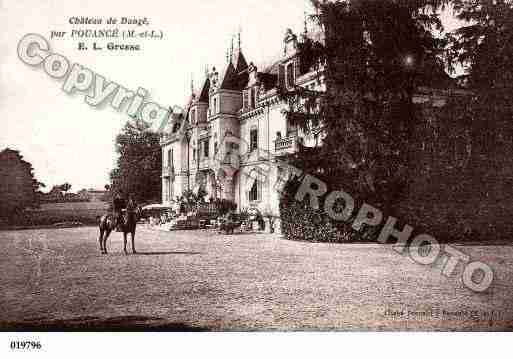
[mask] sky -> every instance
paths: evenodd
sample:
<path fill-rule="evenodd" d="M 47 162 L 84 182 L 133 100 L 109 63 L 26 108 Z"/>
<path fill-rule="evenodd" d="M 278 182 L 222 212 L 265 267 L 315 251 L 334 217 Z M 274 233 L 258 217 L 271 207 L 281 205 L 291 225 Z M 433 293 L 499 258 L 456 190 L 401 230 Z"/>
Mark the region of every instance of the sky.
<path fill-rule="evenodd" d="M 240 31 L 243 52 L 248 62 L 252 61 L 258 66 L 275 58 L 283 51 L 282 42 L 286 29 L 291 28 L 297 33 L 302 32 L 305 11 L 310 12 L 309 0 L 194 0 L 180 1 L 168 0 L 120 1 L 90 0 L 86 1 L 70 0 L 0 0 L 0 118 L 4 125 L 0 133 L 0 150 L 7 147 L 19 150 L 26 160 L 33 165 L 36 178 L 46 184 L 48 191 L 54 185 L 68 182 L 72 184 L 72 191 L 88 188 L 102 189 L 109 181 L 108 174 L 115 165 L 116 155 L 114 145 L 115 137 L 128 119 L 126 113 L 109 107 L 96 108 L 85 103 L 83 94 L 68 95 L 62 89 L 63 80 L 52 79 L 41 67 L 26 66 L 17 56 L 17 44 L 26 33 L 40 34 L 48 40 L 52 51 L 64 56 L 72 63 L 78 63 L 114 82 L 134 91 L 140 86 L 149 92 L 148 99 L 164 106 L 183 106 L 190 92 L 192 78 L 197 88 L 204 78 L 205 66 L 221 68 L 226 62 L 226 52 L 234 36 Z M 101 28 L 105 26 L 82 26 L 69 24 L 69 17 L 147 17 L 150 23 L 148 28 L 164 32 L 163 40 L 141 40 L 142 51 L 123 52 L 78 50 L 78 40 L 67 37 L 50 39 L 50 31 L 69 31 L 80 28 Z M 447 28 L 453 29 L 457 24 L 446 11 L 443 18 Z"/>

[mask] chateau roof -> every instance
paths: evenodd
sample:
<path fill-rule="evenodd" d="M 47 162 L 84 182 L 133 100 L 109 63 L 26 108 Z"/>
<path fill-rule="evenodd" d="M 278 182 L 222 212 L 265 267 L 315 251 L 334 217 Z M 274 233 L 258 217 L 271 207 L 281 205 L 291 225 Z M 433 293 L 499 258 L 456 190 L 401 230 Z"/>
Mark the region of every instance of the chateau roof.
<path fill-rule="evenodd" d="M 220 88 L 227 90 L 236 90 L 241 91 L 246 85 L 248 81 L 248 74 L 246 70 L 247 68 L 247 64 L 244 69 L 240 71 L 230 62 L 227 67 L 225 72 L 220 80 L 221 85 Z"/>
<path fill-rule="evenodd" d="M 198 101 L 201 102 L 209 102 L 209 95 L 210 83 L 210 79 L 207 77 L 203 83 L 203 85 L 199 93 Z"/>
<path fill-rule="evenodd" d="M 247 73 L 248 66 L 247 62 L 243 54 L 241 49 L 237 49 L 232 56 L 230 61 L 223 71 L 220 72 L 221 76 L 219 79 L 220 87 L 221 89 L 230 90 L 234 90 L 241 91 L 246 85 L 248 81 L 248 71 Z"/>
<path fill-rule="evenodd" d="M 248 67 L 248 66 L 247 62 L 243 54 L 241 49 L 237 49 L 234 53 L 231 60 L 231 63 L 234 67 L 237 73 L 239 73 L 245 71 Z"/>

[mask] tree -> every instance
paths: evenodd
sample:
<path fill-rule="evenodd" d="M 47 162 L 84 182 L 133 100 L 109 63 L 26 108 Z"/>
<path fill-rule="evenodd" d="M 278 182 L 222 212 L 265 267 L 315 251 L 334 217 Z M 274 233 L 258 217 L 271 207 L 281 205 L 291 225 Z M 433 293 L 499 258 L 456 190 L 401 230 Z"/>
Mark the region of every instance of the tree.
<path fill-rule="evenodd" d="M 111 182 L 110 189 L 110 193 L 121 193 L 125 195 L 133 195 L 139 201 L 154 201 L 159 199 L 161 195 L 161 180 L 162 170 L 160 140 L 159 135 L 150 129 L 150 125 L 143 122 L 134 120 L 127 122 L 122 131 L 116 138 L 116 151 L 118 154 L 117 166 L 110 173 Z"/>
<path fill-rule="evenodd" d="M 380 1 L 370 0 L 312 1 L 319 13 L 313 17 L 323 29 L 325 36 L 324 44 L 316 44 L 307 39 L 300 45 L 301 60 L 316 58 L 323 70 L 326 81 L 326 92 L 322 94 L 300 88 L 282 93 L 289 101 L 290 109 L 287 114 L 289 120 L 307 132 L 320 127 L 324 136 L 322 146 L 314 151 L 304 149 L 291 158 L 294 164 L 324 180 L 331 189 L 343 188 L 362 200 L 370 201 L 384 210 L 391 210 L 408 186 L 408 170 L 412 160 L 410 152 L 411 131 L 417 116 L 412 100 L 415 89 L 427 76 L 423 76 L 425 66 L 430 66 L 441 71 L 442 63 L 437 57 L 444 43 L 432 36 L 432 29 L 441 29 L 441 22 L 437 10 L 449 1 L 440 0 L 408 1 L 386 0 Z"/>
<path fill-rule="evenodd" d="M 459 19 L 465 21 L 465 25 L 459 28 L 447 36 L 448 43 L 447 56 L 450 67 L 453 71 L 456 65 L 461 65 L 467 71 L 463 78 L 467 85 L 475 94 L 474 100 L 465 109 L 472 120 L 473 144 L 473 167 L 476 177 L 481 176 L 492 167 L 497 170 L 504 166 L 504 161 L 509 159 L 513 150 L 512 146 L 513 128 L 511 121 L 513 113 L 513 2 L 509 0 L 453 0 L 454 12 Z"/>
<path fill-rule="evenodd" d="M 0 217 L 9 217 L 20 213 L 27 208 L 37 207 L 39 203 L 38 188 L 45 186 L 35 179 L 32 166 L 29 162 L 25 161 L 18 151 L 7 148 L 0 152 Z"/>

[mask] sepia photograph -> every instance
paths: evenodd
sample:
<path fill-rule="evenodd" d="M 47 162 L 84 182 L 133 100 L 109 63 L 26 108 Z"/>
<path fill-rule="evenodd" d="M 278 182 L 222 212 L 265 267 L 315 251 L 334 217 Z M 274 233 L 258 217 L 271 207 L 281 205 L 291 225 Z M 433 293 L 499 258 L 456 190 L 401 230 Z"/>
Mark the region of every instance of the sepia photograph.
<path fill-rule="evenodd" d="M 44 352 L 50 345 L 40 335 L 103 333 L 121 332 L 143 343 L 145 334 L 153 333 L 163 340 L 185 332 L 192 347 L 207 333 L 233 336 L 271 334 L 270 341 L 294 332 L 298 343 L 320 334 L 373 335 L 454 333 L 513 333 L 513 0 L 302 0 L 128 1 L 0 0 L 0 119 L 0 326 L 8 356 L 18 352 Z"/>

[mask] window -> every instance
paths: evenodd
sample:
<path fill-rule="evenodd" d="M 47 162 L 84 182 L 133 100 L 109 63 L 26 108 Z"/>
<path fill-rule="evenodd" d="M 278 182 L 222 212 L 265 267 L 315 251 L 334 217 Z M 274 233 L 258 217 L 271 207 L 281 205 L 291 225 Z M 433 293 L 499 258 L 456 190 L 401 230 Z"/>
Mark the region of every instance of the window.
<path fill-rule="evenodd" d="M 169 201 L 173 200 L 174 192 L 174 184 L 170 181 L 168 179 L 168 194 L 167 192 L 168 201 Z"/>
<path fill-rule="evenodd" d="M 286 67 L 286 86 L 287 88 L 291 88 L 294 87 L 294 65 L 291 61 Z"/>
<path fill-rule="evenodd" d="M 196 161 L 196 157 L 197 151 L 194 147 L 193 152 L 193 161 Z"/>
<path fill-rule="evenodd" d="M 218 144 L 216 141 L 214 144 L 214 154 L 217 154 L 218 150 Z"/>
<path fill-rule="evenodd" d="M 257 128 L 252 128 L 250 131 L 250 152 L 257 149 L 258 147 L 258 132 Z"/>
<path fill-rule="evenodd" d="M 277 139 L 281 139 L 282 138 L 281 131 L 277 131 L 276 133 L 276 137 Z"/>
<path fill-rule="evenodd" d="M 217 98 L 214 97 L 213 100 L 213 112 L 214 114 L 218 112 L 217 109 Z"/>
<path fill-rule="evenodd" d="M 174 166 L 173 165 L 173 149 L 169 149 L 168 152 L 168 159 L 167 157 L 168 162 L 168 166 L 171 170 Z"/>
<path fill-rule="evenodd" d="M 252 201 L 257 201 L 258 199 L 258 181 L 255 180 L 251 189 L 249 193 L 249 200 Z"/>
<path fill-rule="evenodd" d="M 207 158 L 209 157 L 209 141 L 208 139 L 204 141 L 204 148 L 203 146 L 204 152 L 204 157 Z"/>

